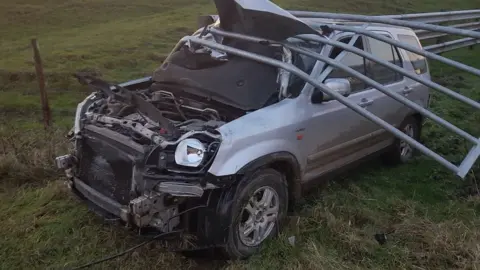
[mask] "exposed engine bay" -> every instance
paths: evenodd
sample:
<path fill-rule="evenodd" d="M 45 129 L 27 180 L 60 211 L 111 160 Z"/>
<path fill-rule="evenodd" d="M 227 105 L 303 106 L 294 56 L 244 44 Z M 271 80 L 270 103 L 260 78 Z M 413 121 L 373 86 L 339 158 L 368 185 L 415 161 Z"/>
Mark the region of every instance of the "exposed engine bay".
<path fill-rule="evenodd" d="M 178 213 L 183 204 L 192 198 L 201 198 L 206 190 L 219 188 L 208 180 L 208 170 L 214 159 L 222 141 L 221 134 L 216 130 L 221 126 L 250 112 L 279 101 L 282 83 L 287 77 L 279 71 L 242 58 L 222 56 L 220 60 L 199 47 L 193 52 L 187 43 L 183 48 L 176 52 L 157 70 L 149 81 L 124 87 L 87 75 L 75 74 L 79 82 L 90 87 L 95 92 L 78 106 L 72 138 L 75 143 L 75 153 L 57 158 L 58 167 L 66 169 L 72 186 L 83 195 L 87 194 L 92 197 L 87 199 L 107 212 L 114 213 L 127 223 L 140 227 L 153 227 L 161 231 L 170 231 L 179 224 Z M 251 48 L 267 54 L 278 52 L 278 47 L 272 50 L 267 47 L 257 45 Z"/>
<path fill-rule="evenodd" d="M 184 98 L 178 98 L 171 92 L 164 90 L 152 90 L 152 88 L 142 89 L 132 92 L 124 88 L 114 88 L 111 95 L 102 95 L 86 109 L 85 113 L 88 120 L 99 124 L 103 124 L 115 131 L 130 137 L 136 142 L 142 144 L 148 144 L 152 143 L 159 144 L 163 147 L 170 145 L 177 144 L 178 140 L 168 141 L 180 135 L 184 135 L 189 132 L 186 137 L 196 132 L 209 134 L 213 137 L 217 136 L 210 133 L 215 129 L 225 123 L 234 119 L 239 116 L 232 113 L 228 114 L 226 113 L 232 111 L 225 108 L 213 109 L 207 104 L 193 100 Z M 186 136 L 182 136 L 177 139 L 181 139 Z"/>
<path fill-rule="evenodd" d="M 207 182 L 205 177 L 209 166 L 212 162 L 221 141 L 221 136 L 215 129 L 245 113 L 241 110 L 214 103 L 215 107 L 210 104 L 184 97 L 176 97 L 168 88 L 150 84 L 147 88 L 132 90 L 89 76 L 76 74 L 77 80 L 97 91 L 78 106 L 76 126 L 72 134 L 75 144 L 74 154 L 57 158 L 57 166 L 67 169 L 67 174 L 77 190 L 87 189 L 89 193 L 96 192 L 119 203 L 121 218 L 139 227 L 154 227 L 162 231 L 169 231 L 178 224 L 179 218 L 175 217 L 186 198 L 201 198 L 205 190 L 217 187 Z"/>
<path fill-rule="evenodd" d="M 233 58 L 212 68 L 211 62 L 203 62 L 196 71 L 183 62 L 185 54 L 180 53 L 165 62 L 170 64 L 170 68 L 161 67 L 149 81 L 124 87 L 87 75 L 75 74 L 79 82 L 90 87 L 94 92 L 77 107 L 75 126 L 71 134 L 75 146 L 74 153 L 56 158 L 57 166 L 66 170 L 70 185 L 77 194 L 91 202 L 93 207 L 105 214 L 111 214 L 130 224 L 140 228 L 152 227 L 163 232 L 171 231 L 180 224 L 179 212 L 190 200 L 202 198 L 206 191 L 220 187 L 209 179 L 208 171 L 223 140 L 217 128 L 248 113 L 279 101 L 283 83 L 288 75 L 275 69 L 266 69 L 260 65 L 254 65 L 241 58 Z M 233 77 L 223 78 L 226 84 L 222 84 L 211 79 L 225 71 Z M 238 74 L 233 71 L 240 67 L 251 71 Z M 196 57 L 204 57 L 203 52 L 187 58 L 189 63 Z M 192 80 L 184 80 L 185 73 Z M 234 77 L 242 77 L 236 82 Z"/>

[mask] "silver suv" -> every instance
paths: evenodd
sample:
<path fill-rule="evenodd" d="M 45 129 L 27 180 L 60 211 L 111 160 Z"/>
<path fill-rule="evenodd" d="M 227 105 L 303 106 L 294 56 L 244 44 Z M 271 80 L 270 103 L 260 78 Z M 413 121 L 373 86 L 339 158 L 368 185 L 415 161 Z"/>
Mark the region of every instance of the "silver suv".
<path fill-rule="evenodd" d="M 277 234 L 282 220 L 291 206 L 300 199 L 305 186 L 376 154 L 382 154 L 390 163 L 404 163 L 412 157 L 413 148 L 389 134 L 383 129 L 294 75 L 255 61 L 188 43 L 179 43 L 167 60 L 149 77 L 117 85 L 86 75 L 77 74 L 78 81 L 91 87 L 95 91 L 78 105 L 71 137 L 75 145 L 72 153 L 56 158 L 58 168 L 65 169 L 71 189 L 103 215 L 115 218 L 135 228 L 149 228 L 163 233 L 190 232 L 203 245 L 221 247 L 230 258 L 245 258 L 255 252 L 264 240 Z M 316 78 L 330 88 L 416 139 L 421 135 L 422 115 L 392 99 L 342 70 L 282 47 L 272 47 L 265 44 L 204 35 L 202 27 L 195 35 L 250 52 L 287 62 Z M 290 24 L 279 32 L 290 33 L 286 40 L 298 47 L 305 48 L 348 66 L 423 107 L 427 107 L 429 100 L 428 88 L 392 70 L 351 52 L 314 42 L 300 41 L 293 36 L 302 25 Z M 348 44 L 430 80 L 426 59 L 373 38 L 336 31 L 321 34 L 328 39 Z M 419 47 L 420 43 L 414 32 L 406 28 L 370 24 L 367 30 Z M 234 16 L 226 16 L 232 11 L 217 1 L 220 18 L 208 27 L 236 32 L 239 26 Z M 269 38 L 276 33 L 266 26 L 253 25 L 261 28 L 254 35 Z"/>

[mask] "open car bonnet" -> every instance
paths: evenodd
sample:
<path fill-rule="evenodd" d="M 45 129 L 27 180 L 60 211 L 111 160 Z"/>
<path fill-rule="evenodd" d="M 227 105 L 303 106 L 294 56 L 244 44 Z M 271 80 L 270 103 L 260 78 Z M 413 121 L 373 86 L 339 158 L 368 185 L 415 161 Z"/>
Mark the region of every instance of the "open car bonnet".
<path fill-rule="evenodd" d="M 167 87 L 173 84 L 177 85 L 176 89 L 168 89 L 182 96 L 182 91 L 205 98 L 210 99 L 247 111 L 259 109 L 268 104 L 278 96 L 279 84 L 277 80 L 278 74 L 278 69 L 255 61 L 231 55 L 218 59 L 207 53 L 191 52 L 193 51 L 184 47 L 171 54 L 163 65 L 154 72 L 153 81 L 160 87 Z M 220 20 L 215 23 L 214 27 L 219 27 L 227 31 L 256 36 L 261 38 L 282 41 L 290 37 L 302 34 L 315 34 L 316 31 L 284 10 L 267 0 L 215 0 Z M 281 59 L 283 53 L 280 47 L 275 48 L 255 43 L 224 38 L 216 41 L 237 48 L 271 58 Z M 178 85 L 183 85 L 180 91 Z"/>
<path fill-rule="evenodd" d="M 225 30 L 259 37 L 272 40 L 281 41 L 300 34 L 316 34 L 317 32 L 309 26 L 297 18 L 292 15 L 287 11 L 267 0 L 214 0 L 220 20 L 220 27 Z"/>

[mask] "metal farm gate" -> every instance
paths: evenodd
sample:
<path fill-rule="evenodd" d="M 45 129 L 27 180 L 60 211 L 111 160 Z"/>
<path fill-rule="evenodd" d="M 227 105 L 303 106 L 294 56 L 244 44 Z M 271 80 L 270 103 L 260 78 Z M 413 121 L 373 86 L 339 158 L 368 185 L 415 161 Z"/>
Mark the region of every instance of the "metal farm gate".
<path fill-rule="evenodd" d="M 480 155 L 480 139 L 459 128 L 428 110 L 411 101 L 401 94 L 391 91 L 381 84 L 345 65 L 338 61 L 340 55 L 332 59 L 315 52 L 281 40 L 267 40 L 260 37 L 225 31 L 211 25 L 206 25 L 203 30 L 203 35 L 209 33 L 216 37 L 224 37 L 258 43 L 267 46 L 278 46 L 313 58 L 329 66 L 318 79 L 313 77 L 291 64 L 195 36 L 184 36 L 174 49 L 174 52 L 186 43 L 201 45 L 219 51 L 264 63 L 276 67 L 299 77 L 357 113 L 377 124 L 398 138 L 404 140 L 424 154 L 432 158 L 462 178 L 466 176 Z M 440 62 L 480 77 L 480 70 L 440 55 L 442 53 L 465 47 L 471 47 L 480 43 L 480 10 L 472 10 L 414 14 L 373 16 L 303 11 L 287 11 L 282 9 L 269 1 L 257 1 L 235 0 L 237 6 L 252 13 L 270 13 L 286 17 L 292 20 L 301 21 L 321 34 L 324 29 L 328 29 L 355 34 L 348 44 L 331 40 L 325 36 L 308 34 L 294 37 L 306 41 L 313 41 L 336 47 L 363 57 L 388 68 L 426 86 L 467 104 L 480 110 L 480 103 L 432 81 L 425 79 L 420 76 L 353 46 L 355 40 L 361 36 L 366 36 L 392 45 L 405 50 Z M 467 140 L 471 143 L 472 147 L 461 163 L 456 165 L 355 103 L 321 83 L 333 68 L 339 69 L 362 81 L 388 96 L 415 110 L 419 113 Z M 422 43 L 436 39 L 436 44 L 428 45 L 421 48 L 397 41 L 365 29 L 370 24 L 378 24 L 407 27 L 414 29 Z M 460 40 L 442 41 L 450 36 L 461 36 Z M 213 23 L 218 17 L 214 15 L 205 16 Z M 344 22 L 356 22 L 355 26 Z M 462 23 L 453 24 L 458 21 Z"/>

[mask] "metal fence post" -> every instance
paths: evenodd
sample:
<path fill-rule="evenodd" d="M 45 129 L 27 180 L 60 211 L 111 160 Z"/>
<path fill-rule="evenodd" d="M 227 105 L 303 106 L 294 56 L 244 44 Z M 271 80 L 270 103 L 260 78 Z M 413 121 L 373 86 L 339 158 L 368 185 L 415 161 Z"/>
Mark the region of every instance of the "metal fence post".
<path fill-rule="evenodd" d="M 49 106 L 48 99 L 45 87 L 45 79 L 42 62 L 38 46 L 38 43 L 36 39 L 32 39 L 31 42 L 32 47 L 34 56 L 35 67 L 37 79 L 38 79 L 40 94 L 41 103 L 42 107 L 43 117 L 44 128 L 46 129 L 50 126 L 51 122 L 51 111 Z"/>

